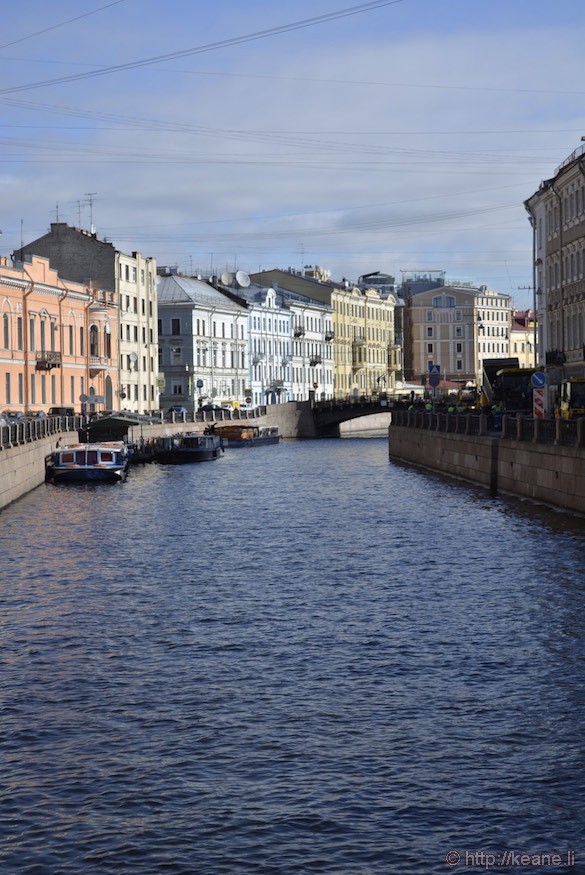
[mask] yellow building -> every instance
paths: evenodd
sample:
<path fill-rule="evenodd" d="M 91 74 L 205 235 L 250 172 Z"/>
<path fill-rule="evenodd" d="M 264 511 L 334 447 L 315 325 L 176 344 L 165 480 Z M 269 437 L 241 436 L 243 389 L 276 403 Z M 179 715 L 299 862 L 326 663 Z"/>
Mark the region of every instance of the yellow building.
<path fill-rule="evenodd" d="M 305 268 L 304 273 L 296 271 L 270 270 L 251 275 L 252 282 L 271 286 L 276 290 L 285 290 L 302 298 L 323 302 L 331 308 L 333 337 L 325 336 L 324 342 L 333 341 L 333 396 L 342 399 L 349 395 L 371 395 L 380 391 L 393 392 L 402 368 L 402 347 L 396 332 L 395 319 L 396 299 L 393 294 L 384 294 L 373 288 L 360 289 L 345 281 L 338 283 L 329 280 L 327 272 L 319 268 Z"/>
<path fill-rule="evenodd" d="M 401 368 L 401 348 L 395 341 L 394 311 L 396 302 L 393 296 L 383 297 L 374 289 L 360 290 L 356 287 L 337 288 L 330 294 L 333 313 L 334 341 L 334 375 L 335 397 L 343 397 L 350 395 L 371 395 L 381 391 L 393 392 L 397 374 Z"/>

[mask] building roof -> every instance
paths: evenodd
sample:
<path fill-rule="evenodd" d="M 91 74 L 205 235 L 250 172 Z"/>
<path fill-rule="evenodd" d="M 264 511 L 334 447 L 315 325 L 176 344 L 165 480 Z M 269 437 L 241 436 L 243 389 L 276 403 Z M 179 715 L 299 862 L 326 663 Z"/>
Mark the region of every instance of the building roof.
<path fill-rule="evenodd" d="M 157 277 L 157 296 L 159 305 L 172 304 L 199 304 L 204 306 L 221 307 L 228 309 L 246 310 L 243 306 L 237 303 L 225 294 L 208 283 L 194 278 L 176 275 L 169 275 Z"/>
<path fill-rule="evenodd" d="M 321 280 L 303 275 L 279 269 L 272 269 L 249 275 L 254 284 L 271 286 L 278 291 L 284 290 L 331 305 L 331 292 L 346 287 L 342 284 L 333 282 L 329 280 Z"/>

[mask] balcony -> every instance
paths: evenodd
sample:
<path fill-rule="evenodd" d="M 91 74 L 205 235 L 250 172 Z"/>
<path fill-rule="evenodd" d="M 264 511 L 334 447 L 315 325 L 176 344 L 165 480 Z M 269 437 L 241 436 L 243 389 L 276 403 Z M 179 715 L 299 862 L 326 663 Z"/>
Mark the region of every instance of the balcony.
<path fill-rule="evenodd" d="M 260 353 L 255 355 L 252 357 L 252 363 L 253 365 L 257 365 L 263 361 L 265 357 L 264 353 Z"/>
<path fill-rule="evenodd" d="M 297 338 L 303 337 L 305 335 L 305 331 L 304 327 L 300 326 L 298 326 L 294 328 L 293 333 L 294 337 Z"/>
<path fill-rule="evenodd" d="M 89 362 L 90 376 L 94 378 L 97 374 L 106 369 L 107 362 L 107 358 L 104 356 L 89 355 Z"/>
<path fill-rule="evenodd" d="M 326 331 L 325 336 L 325 342 L 329 342 L 333 340 L 335 336 L 335 332 L 332 330 L 328 331 Z"/>
<path fill-rule="evenodd" d="M 60 352 L 43 350 L 36 353 L 36 362 L 35 369 L 39 371 L 49 371 L 54 367 L 60 367 L 62 363 L 62 357 Z"/>
<path fill-rule="evenodd" d="M 319 364 L 322 364 L 322 356 L 320 355 L 316 355 L 311 358 L 309 362 L 311 367 L 314 367 Z"/>

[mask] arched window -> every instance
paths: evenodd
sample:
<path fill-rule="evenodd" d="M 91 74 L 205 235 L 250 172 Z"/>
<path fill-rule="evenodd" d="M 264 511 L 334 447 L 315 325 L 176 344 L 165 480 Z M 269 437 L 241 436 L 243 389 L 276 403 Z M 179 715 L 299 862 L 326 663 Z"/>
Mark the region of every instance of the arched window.
<path fill-rule="evenodd" d="M 3 345 L 4 349 L 10 349 L 10 322 L 8 313 L 3 313 Z"/>

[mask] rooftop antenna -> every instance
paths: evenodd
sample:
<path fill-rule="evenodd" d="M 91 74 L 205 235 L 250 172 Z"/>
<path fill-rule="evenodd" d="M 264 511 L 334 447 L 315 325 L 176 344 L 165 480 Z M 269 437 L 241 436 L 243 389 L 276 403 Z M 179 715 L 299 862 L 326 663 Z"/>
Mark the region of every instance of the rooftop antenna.
<path fill-rule="evenodd" d="M 78 227 L 81 228 L 81 208 L 82 204 L 81 200 L 77 200 L 73 202 L 73 203 L 77 205 L 78 220 Z"/>
<path fill-rule="evenodd" d="M 86 193 L 86 197 L 88 198 L 88 202 L 90 211 L 90 231 L 92 234 L 95 233 L 95 228 L 93 222 L 93 199 L 97 194 L 95 191 L 90 193 Z"/>
<path fill-rule="evenodd" d="M 24 244 L 23 241 L 23 225 L 24 221 L 22 218 L 20 221 L 20 227 L 21 235 L 20 233 L 21 251 L 22 249 Z"/>
<path fill-rule="evenodd" d="M 55 219 L 58 224 L 59 220 L 59 205 L 57 202 L 54 210 L 50 211 L 50 212 L 55 214 Z"/>

